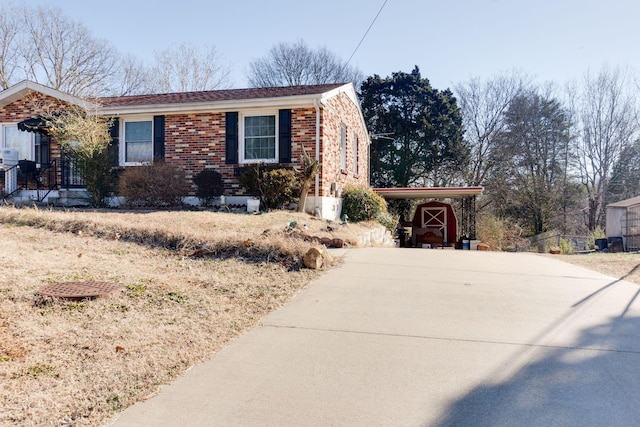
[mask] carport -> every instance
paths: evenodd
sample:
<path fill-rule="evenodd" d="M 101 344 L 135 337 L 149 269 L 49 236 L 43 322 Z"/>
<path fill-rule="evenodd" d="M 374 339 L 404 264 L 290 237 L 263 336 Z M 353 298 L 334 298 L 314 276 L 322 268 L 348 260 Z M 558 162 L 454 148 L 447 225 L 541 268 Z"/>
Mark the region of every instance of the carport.
<path fill-rule="evenodd" d="M 457 240 L 463 236 L 471 240 L 476 240 L 476 199 L 483 191 L 483 187 L 417 187 L 413 188 L 374 188 L 375 192 L 386 199 L 423 200 L 434 200 L 461 199 L 461 205 L 457 214 L 451 215 L 451 207 L 447 208 L 446 203 L 426 203 L 419 205 L 411 225 L 414 238 L 413 244 L 417 244 L 415 240 L 416 232 L 431 232 L 427 231 L 436 228 L 440 230 L 440 235 L 445 241 L 453 244 L 452 240 Z"/>

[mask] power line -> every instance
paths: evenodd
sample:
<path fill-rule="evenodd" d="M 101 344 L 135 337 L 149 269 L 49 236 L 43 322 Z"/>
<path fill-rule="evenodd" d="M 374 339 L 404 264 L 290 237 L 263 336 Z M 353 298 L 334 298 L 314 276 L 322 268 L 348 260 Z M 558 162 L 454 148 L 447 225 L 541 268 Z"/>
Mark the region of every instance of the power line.
<path fill-rule="evenodd" d="M 345 67 L 347 66 L 360 47 L 372 27 L 385 6 L 388 0 L 385 0 L 376 15 L 366 31 L 358 44 L 349 58 L 346 62 L 344 66 Z"/>

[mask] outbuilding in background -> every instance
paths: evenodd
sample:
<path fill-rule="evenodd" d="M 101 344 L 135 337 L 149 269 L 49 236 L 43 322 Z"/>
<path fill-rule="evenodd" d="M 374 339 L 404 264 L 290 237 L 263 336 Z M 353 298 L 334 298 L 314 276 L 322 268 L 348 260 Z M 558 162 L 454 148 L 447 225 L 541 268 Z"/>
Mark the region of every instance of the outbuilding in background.
<path fill-rule="evenodd" d="M 640 250 L 640 196 L 609 204 L 606 207 L 606 234 L 609 244 L 615 244 L 622 240 L 622 246 L 625 251 L 636 251 Z"/>

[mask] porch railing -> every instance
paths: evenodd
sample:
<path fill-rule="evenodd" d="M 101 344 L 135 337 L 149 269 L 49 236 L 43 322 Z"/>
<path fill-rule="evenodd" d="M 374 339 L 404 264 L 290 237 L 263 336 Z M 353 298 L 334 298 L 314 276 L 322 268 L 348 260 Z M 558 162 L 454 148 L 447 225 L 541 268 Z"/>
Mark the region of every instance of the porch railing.
<path fill-rule="evenodd" d="M 17 165 L 3 171 L 5 185 L 2 190 L 2 200 L 6 201 L 22 190 L 31 190 L 36 192 L 36 200 L 41 203 L 54 189 L 58 188 L 58 177 L 57 162 L 54 160 L 49 163 L 45 164 L 38 168 L 36 162 L 26 161 L 22 161 Z M 15 181 L 15 186 L 11 184 Z"/>

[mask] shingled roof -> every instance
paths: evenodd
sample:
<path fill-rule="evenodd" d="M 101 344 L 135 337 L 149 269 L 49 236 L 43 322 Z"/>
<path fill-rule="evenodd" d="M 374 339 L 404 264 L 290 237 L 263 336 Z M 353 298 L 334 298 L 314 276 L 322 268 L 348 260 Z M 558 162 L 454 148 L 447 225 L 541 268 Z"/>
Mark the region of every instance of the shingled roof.
<path fill-rule="evenodd" d="M 336 83 L 332 84 L 262 88 L 237 89 L 159 94 L 141 95 L 99 98 L 104 107 L 122 107 L 152 105 L 184 104 L 210 102 L 259 99 L 302 96 L 319 95 L 342 86 L 346 83 Z"/>

